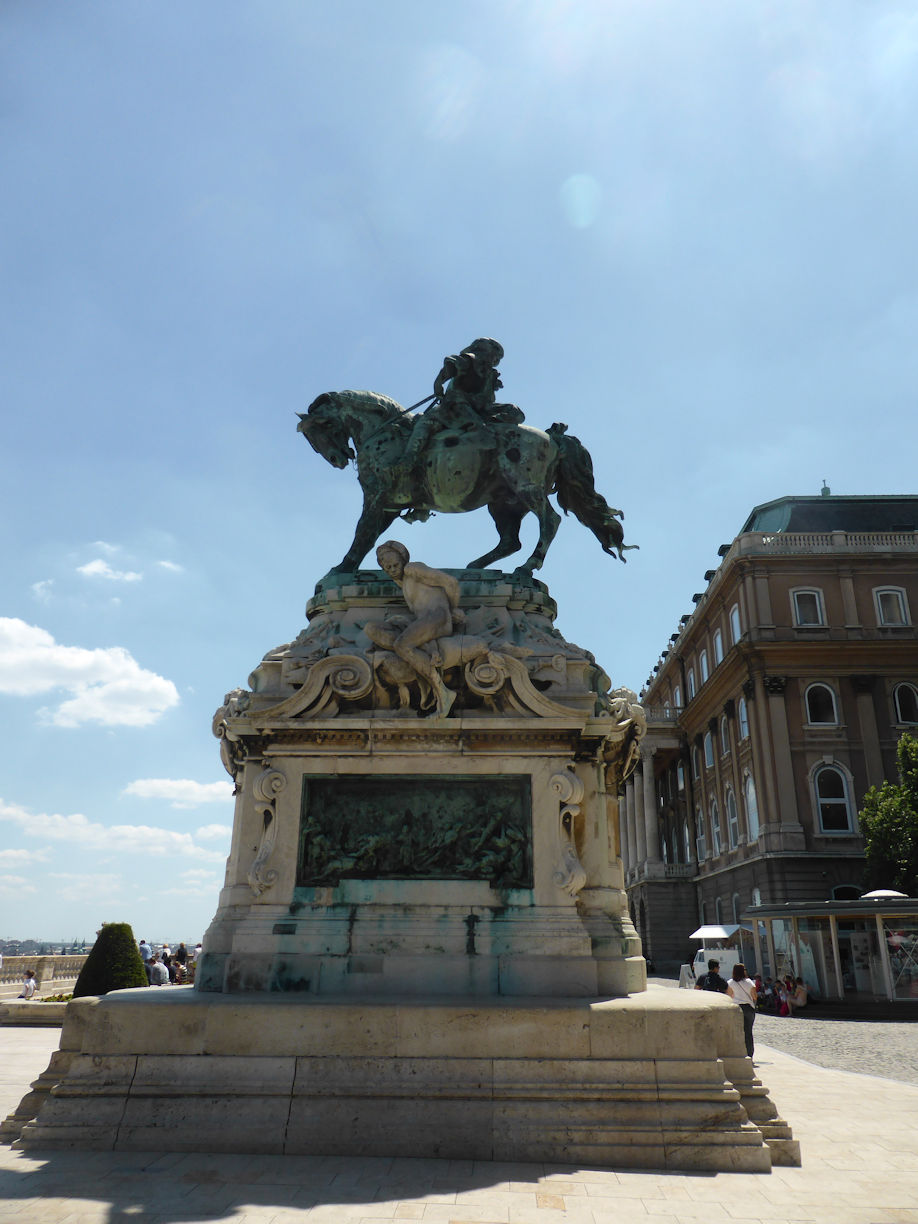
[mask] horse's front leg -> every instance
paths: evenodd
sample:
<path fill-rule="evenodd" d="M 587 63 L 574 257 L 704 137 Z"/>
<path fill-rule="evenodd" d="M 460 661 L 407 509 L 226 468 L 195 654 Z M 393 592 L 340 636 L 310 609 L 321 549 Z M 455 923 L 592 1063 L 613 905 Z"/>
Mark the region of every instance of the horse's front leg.
<path fill-rule="evenodd" d="M 347 553 L 339 564 L 329 571 L 329 575 L 344 573 L 351 573 L 357 570 L 369 551 L 383 533 L 398 516 L 398 512 L 385 509 L 376 502 L 365 501 L 364 506 L 357 524 L 353 541 Z"/>

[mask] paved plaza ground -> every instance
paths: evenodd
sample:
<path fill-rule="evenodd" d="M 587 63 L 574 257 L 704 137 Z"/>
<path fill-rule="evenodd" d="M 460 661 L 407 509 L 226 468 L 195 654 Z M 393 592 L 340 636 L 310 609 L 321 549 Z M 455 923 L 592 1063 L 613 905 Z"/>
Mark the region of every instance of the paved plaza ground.
<path fill-rule="evenodd" d="M 377 1224 L 382 1220 L 418 1220 L 457 1224 L 685 1224 L 711 1220 L 732 1224 L 907 1224 L 918 1224 L 918 1025 L 904 1020 L 887 1023 L 759 1017 L 757 1025 L 759 1073 L 802 1146 L 803 1168 L 776 1168 L 770 1175 L 634 1172 L 534 1164 L 397 1159 L 212 1156 L 198 1154 L 26 1153 L 0 1147 L 0 1224 L 127 1224 L 132 1221 L 190 1224 L 200 1221 L 231 1221 L 235 1224 Z M 0 1115 L 10 1112 L 58 1045 L 59 1029 L 0 1027 Z M 764 1043 L 764 1038 L 808 1055 L 809 1062 Z M 878 1075 L 857 1073 L 872 1066 Z"/>

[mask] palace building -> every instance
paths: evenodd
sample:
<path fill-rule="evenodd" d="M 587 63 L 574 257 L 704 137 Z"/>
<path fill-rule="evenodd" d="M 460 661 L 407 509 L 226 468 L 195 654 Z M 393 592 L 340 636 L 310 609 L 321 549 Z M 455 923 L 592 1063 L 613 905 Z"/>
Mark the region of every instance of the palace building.
<path fill-rule="evenodd" d="M 755 508 L 734 540 L 719 549 L 720 563 L 705 574 L 706 588 L 693 596 L 694 610 L 683 616 L 641 693 L 649 724 L 638 767 L 621 796 L 620 835 L 631 911 L 648 957 L 660 965 L 687 960 L 691 930 L 703 923 L 735 924 L 751 905 L 854 899 L 861 894 L 864 857 L 857 812 L 867 788 L 896 777 L 895 747 L 901 733 L 918 727 L 918 497 L 833 496 L 826 487 L 820 496 L 780 498 Z"/>

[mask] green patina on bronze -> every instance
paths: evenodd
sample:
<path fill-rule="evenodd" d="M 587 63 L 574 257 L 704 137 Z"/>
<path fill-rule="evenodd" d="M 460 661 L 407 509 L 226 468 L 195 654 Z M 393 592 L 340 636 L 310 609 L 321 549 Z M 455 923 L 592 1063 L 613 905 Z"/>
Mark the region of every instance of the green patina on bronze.
<path fill-rule="evenodd" d="M 354 777 L 314 776 L 303 779 L 297 886 L 330 886 L 344 879 L 433 879 L 484 880 L 501 889 L 532 887 L 531 823 L 531 793 L 529 777 L 381 776 Z"/>
<path fill-rule="evenodd" d="M 595 488 L 591 455 L 561 422 L 544 431 L 524 425 L 524 415 L 516 405 L 496 403 L 496 392 L 502 385 L 496 368 L 504 349 L 491 338 L 479 338 L 456 355 L 447 357 L 434 383 L 433 403 L 422 414 L 413 415 L 387 396 L 367 391 L 344 391 L 321 394 L 299 418 L 298 429 L 317 453 L 341 470 L 354 458 L 365 500 L 353 541 L 344 558 L 326 576 L 356 572 L 367 553 L 397 517 L 409 522 L 427 520 L 433 512 L 460 513 L 487 506 L 500 535 L 497 546 L 469 563 L 468 569 L 483 569 L 521 549 L 519 530 L 524 517 L 531 513 L 539 520 L 539 538 L 533 551 L 515 572 L 530 575 L 541 566 L 561 520 L 548 498 L 554 492 L 564 513 L 571 512 L 596 536 L 605 552 L 624 560 L 625 546 L 620 511 L 611 507 Z"/>

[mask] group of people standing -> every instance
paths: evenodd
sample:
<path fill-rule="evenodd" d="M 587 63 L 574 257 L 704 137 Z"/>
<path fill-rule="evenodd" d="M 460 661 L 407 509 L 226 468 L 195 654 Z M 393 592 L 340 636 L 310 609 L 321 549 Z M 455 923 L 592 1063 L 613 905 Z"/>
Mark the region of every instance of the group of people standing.
<path fill-rule="evenodd" d="M 723 979 L 719 973 L 720 963 L 714 958 L 708 960 L 708 973 L 697 980 L 695 988 L 727 994 L 741 1008 L 743 1017 L 745 1046 L 748 1058 L 753 1058 L 754 1050 L 753 1027 L 757 1008 L 758 992 L 756 982 L 749 978 L 744 964 L 740 962 L 735 963 L 730 981 Z"/>
<path fill-rule="evenodd" d="M 144 938 L 140 940 L 138 947 L 144 967 L 150 985 L 182 984 L 193 978 L 194 965 L 202 947 L 200 942 L 190 951 L 182 941 L 173 952 L 168 943 L 164 943 L 160 952 L 156 952 Z"/>
<path fill-rule="evenodd" d="M 734 965 L 730 981 L 725 979 L 719 974 L 720 964 L 716 959 L 709 959 L 708 972 L 697 979 L 695 988 L 728 994 L 742 1009 L 743 1013 L 745 1043 L 748 1056 L 753 1058 L 754 1044 L 752 1032 L 756 1011 L 761 1010 L 784 1016 L 791 1015 L 794 1010 L 806 1006 L 808 1002 L 808 990 L 802 978 L 788 974 L 782 979 L 763 978 L 757 974 L 753 980 L 748 975 L 744 964 L 739 962 Z"/>

